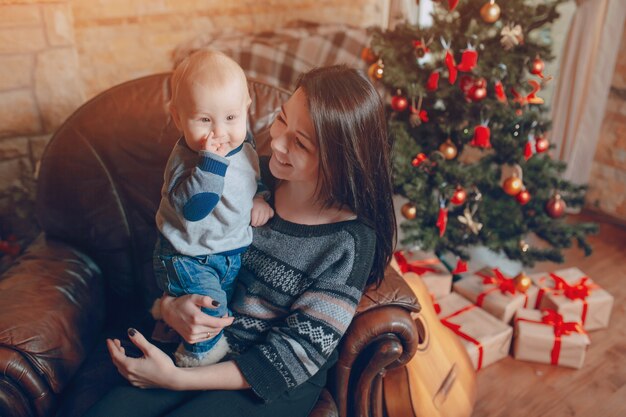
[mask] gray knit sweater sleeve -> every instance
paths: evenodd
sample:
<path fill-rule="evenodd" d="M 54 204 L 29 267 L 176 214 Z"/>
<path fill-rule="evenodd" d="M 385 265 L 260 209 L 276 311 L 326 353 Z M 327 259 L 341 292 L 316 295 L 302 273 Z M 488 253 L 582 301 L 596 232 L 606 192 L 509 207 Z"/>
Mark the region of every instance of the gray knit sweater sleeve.
<path fill-rule="evenodd" d="M 193 222 L 201 220 L 208 216 L 220 200 L 224 187 L 224 179 L 228 167 L 230 163 L 229 159 L 207 151 L 201 151 L 196 155 L 180 141 L 174 148 L 172 157 L 170 159 L 171 164 L 169 173 L 166 173 L 165 181 L 170 203 L 175 210 L 183 216 L 184 220 Z"/>
<path fill-rule="evenodd" d="M 257 230 L 252 245 L 243 257 L 243 266 L 239 276 L 239 287 L 231 305 L 235 313 L 235 323 L 227 330 L 228 339 L 234 351 L 241 352 L 234 359 L 253 391 L 265 401 L 271 401 L 282 393 L 310 379 L 326 362 L 337 346 L 353 318 L 371 268 L 375 245 L 374 231 L 358 221 L 343 222 L 339 224 L 316 226 L 302 226 L 287 222 L 277 216 L 265 227 Z"/>

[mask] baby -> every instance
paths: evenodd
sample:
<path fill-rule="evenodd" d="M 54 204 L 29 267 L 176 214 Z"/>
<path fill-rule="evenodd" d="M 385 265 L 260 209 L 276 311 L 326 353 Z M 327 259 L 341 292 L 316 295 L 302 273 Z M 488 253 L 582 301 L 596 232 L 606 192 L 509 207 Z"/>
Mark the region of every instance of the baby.
<path fill-rule="evenodd" d="M 165 170 L 160 204 L 156 216 L 156 222 L 160 233 L 155 247 L 154 260 L 155 276 L 160 289 L 170 295 L 200 294 L 210 296 L 216 309 L 202 309 L 206 314 L 221 317 L 228 313 L 227 304 L 233 292 L 235 280 L 240 266 L 240 254 L 245 251 L 252 241 L 252 226 L 264 225 L 274 213 L 266 200 L 269 194 L 259 180 L 259 164 L 252 137 L 247 131 L 247 112 L 251 101 L 244 72 L 238 64 L 220 52 L 203 50 L 190 55 L 177 66 L 171 78 L 171 116 L 182 136 L 172 151 Z M 216 335 L 208 334 L 208 340 L 192 344 L 182 342 L 175 354 L 176 364 L 183 367 L 201 366 L 217 362 L 229 351 L 226 338 L 221 331 Z M 158 299 L 152 311 L 156 319 L 160 317 Z"/>

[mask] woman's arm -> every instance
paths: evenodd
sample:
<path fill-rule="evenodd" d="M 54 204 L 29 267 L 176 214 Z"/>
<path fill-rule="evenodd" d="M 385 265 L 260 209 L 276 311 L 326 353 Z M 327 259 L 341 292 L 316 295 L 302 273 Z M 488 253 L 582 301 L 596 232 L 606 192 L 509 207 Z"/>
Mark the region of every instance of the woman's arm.
<path fill-rule="evenodd" d="M 113 361 L 120 374 L 124 377 L 133 385 L 140 388 L 163 388 L 173 390 L 234 390 L 250 388 L 236 364 L 230 361 L 207 366 L 191 368 L 180 368 L 176 367 L 170 357 L 161 350 L 146 340 L 144 336 L 134 329 L 129 329 L 128 333 L 131 341 L 143 352 L 143 356 L 139 358 L 133 358 L 126 356 L 125 351 L 118 339 L 107 340 L 107 346 Z"/>

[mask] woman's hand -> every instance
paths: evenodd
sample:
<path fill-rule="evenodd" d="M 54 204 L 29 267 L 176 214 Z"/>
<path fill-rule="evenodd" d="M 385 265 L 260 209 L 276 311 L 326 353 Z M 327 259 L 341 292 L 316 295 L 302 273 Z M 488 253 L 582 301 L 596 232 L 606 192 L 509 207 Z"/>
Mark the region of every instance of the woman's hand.
<path fill-rule="evenodd" d="M 161 300 L 161 313 L 165 322 L 171 327 L 187 342 L 191 344 L 207 340 L 213 337 L 225 327 L 231 325 L 234 319 L 233 317 L 226 317 L 220 318 L 209 316 L 201 311 L 201 307 L 212 308 L 216 308 L 220 304 L 214 305 L 211 297 L 194 294 L 177 297 L 172 297 L 164 294 Z"/>
<path fill-rule="evenodd" d="M 144 336 L 136 330 L 131 328 L 128 331 L 129 339 L 142 351 L 144 356 L 140 358 L 134 358 L 126 356 L 125 351 L 118 339 L 107 339 L 107 346 L 113 362 L 120 373 L 124 377 L 133 385 L 140 388 L 164 388 L 173 390 L 177 389 L 177 376 L 181 369 L 176 367 L 170 357 L 161 350 L 146 340 Z"/>

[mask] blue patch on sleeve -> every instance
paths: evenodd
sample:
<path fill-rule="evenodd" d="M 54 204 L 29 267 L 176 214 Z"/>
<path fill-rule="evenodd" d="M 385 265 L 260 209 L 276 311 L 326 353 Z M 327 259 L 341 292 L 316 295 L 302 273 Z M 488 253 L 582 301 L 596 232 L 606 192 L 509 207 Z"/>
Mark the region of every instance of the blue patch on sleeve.
<path fill-rule="evenodd" d="M 215 193 L 207 192 L 193 195 L 183 208 L 183 215 L 186 220 L 193 222 L 201 220 L 207 216 L 212 211 L 219 201 L 219 195 Z"/>

